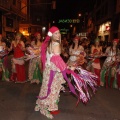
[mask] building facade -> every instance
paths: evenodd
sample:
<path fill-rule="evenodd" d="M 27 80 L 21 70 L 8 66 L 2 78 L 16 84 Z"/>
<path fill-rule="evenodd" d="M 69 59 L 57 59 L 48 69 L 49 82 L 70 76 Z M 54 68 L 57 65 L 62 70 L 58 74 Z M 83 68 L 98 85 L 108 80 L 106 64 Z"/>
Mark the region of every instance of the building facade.
<path fill-rule="evenodd" d="M 46 32 L 48 31 L 46 31 L 49 27 L 50 22 L 51 18 L 52 6 L 52 0 L 33 0 L 31 1 L 30 2 L 30 12 L 29 10 L 30 14 L 30 26 L 29 26 L 31 30 L 31 32 L 30 30 L 31 34 L 35 33 L 36 32 L 40 32 L 44 38 L 45 35 L 46 37 Z"/>
<path fill-rule="evenodd" d="M 27 0 L 0 0 L 0 34 L 2 34 L 4 36 L 9 36 L 13 34 L 14 32 L 19 31 L 19 24 L 21 20 L 23 20 L 27 19 Z"/>
<path fill-rule="evenodd" d="M 118 0 L 96 0 L 95 7 L 94 5 L 94 9 L 91 13 L 90 19 L 88 23 L 88 30 L 89 32 L 92 31 L 97 35 L 95 36 L 98 36 L 101 40 L 102 41 L 108 42 L 114 39 L 115 38 L 119 38 L 120 36 L 120 31 L 119 33 L 120 29 L 120 1 Z"/>

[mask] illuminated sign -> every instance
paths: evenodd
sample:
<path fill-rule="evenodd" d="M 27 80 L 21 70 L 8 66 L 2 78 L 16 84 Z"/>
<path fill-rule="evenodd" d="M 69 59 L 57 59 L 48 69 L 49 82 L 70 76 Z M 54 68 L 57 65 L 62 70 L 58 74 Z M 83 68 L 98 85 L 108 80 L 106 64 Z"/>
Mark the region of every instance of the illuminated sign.
<path fill-rule="evenodd" d="M 64 29 L 60 29 L 61 34 L 67 34 L 67 33 L 69 30 L 70 29 L 62 28 Z"/>
<path fill-rule="evenodd" d="M 106 31 L 109 31 L 110 30 L 110 26 L 106 26 Z"/>
<path fill-rule="evenodd" d="M 68 29 L 62 28 L 64 29 L 60 29 L 60 31 L 66 31 L 66 32 L 70 30 Z"/>
<path fill-rule="evenodd" d="M 81 33 L 77 34 L 80 36 L 87 36 L 87 33 Z"/>
<path fill-rule="evenodd" d="M 80 20 L 78 19 L 62 19 L 58 20 L 58 23 L 80 23 Z"/>

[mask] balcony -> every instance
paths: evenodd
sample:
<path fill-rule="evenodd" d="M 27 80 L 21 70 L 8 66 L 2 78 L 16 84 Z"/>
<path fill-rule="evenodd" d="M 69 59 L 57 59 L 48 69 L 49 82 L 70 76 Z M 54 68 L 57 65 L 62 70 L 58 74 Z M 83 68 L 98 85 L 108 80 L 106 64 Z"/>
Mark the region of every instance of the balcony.
<path fill-rule="evenodd" d="M 26 19 L 27 18 L 27 14 L 23 13 L 20 8 L 19 10 L 16 6 L 12 5 L 11 6 L 11 12 L 22 18 Z"/>
<path fill-rule="evenodd" d="M 5 11 L 9 11 L 10 9 L 10 0 L 0 0 L 0 9 Z"/>

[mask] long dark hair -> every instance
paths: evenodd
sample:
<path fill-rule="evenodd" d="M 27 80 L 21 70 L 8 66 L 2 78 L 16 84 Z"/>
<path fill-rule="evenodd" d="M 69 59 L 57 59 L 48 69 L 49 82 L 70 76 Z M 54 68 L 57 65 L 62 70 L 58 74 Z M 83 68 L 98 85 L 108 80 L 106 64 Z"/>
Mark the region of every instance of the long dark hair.
<path fill-rule="evenodd" d="M 36 46 L 37 43 L 37 38 L 36 37 L 34 38 L 35 44 Z"/>
<path fill-rule="evenodd" d="M 34 38 L 35 44 L 36 46 L 37 43 L 37 38 L 36 37 Z M 40 40 L 41 42 L 41 39 Z"/>
<path fill-rule="evenodd" d="M 38 32 L 37 32 L 34 39 L 35 43 L 36 46 L 37 42 L 37 34 L 40 34 L 41 38 L 40 39 L 40 43 L 42 41 L 42 37 L 40 33 Z"/>
<path fill-rule="evenodd" d="M 116 54 L 118 54 L 119 44 L 117 42 L 116 49 Z M 113 51 L 113 42 L 110 47 L 110 50 Z"/>
<path fill-rule="evenodd" d="M 79 46 L 80 45 L 82 44 L 82 41 L 78 40 L 78 46 L 77 49 Z M 75 45 L 74 41 L 73 43 L 72 41 L 72 49 L 74 49 Z"/>

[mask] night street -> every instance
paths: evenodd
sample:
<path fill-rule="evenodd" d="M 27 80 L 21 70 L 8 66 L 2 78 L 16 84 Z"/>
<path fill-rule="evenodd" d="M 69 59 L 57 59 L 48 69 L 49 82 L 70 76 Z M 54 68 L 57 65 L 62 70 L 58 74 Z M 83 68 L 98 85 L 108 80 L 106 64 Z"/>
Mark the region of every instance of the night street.
<path fill-rule="evenodd" d="M 0 120 L 73 120 L 120 120 L 120 0 L 0 0 Z M 86 104 L 81 101 L 88 101 L 90 95 L 90 99 Z M 92 89 L 96 93 L 93 95 Z"/>
<path fill-rule="evenodd" d="M 53 120 L 100 120 L 120 120 L 120 91 L 113 89 L 108 88 L 108 89 L 103 88 L 99 88 L 97 92 L 87 104 L 88 105 L 85 105 L 81 103 L 76 107 L 75 107 L 77 100 L 76 98 L 69 93 L 61 93 L 60 102 L 59 104 L 60 114 L 55 116 Z M 30 84 L 29 82 L 21 84 L 17 84 L 12 82 L 0 82 L 0 120 L 48 120 L 48 118 L 47 118 L 39 113 L 40 112 L 35 112 L 34 109 L 36 98 L 37 94 L 38 95 L 40 87 L 40 85 L 34 84 Z"/>

